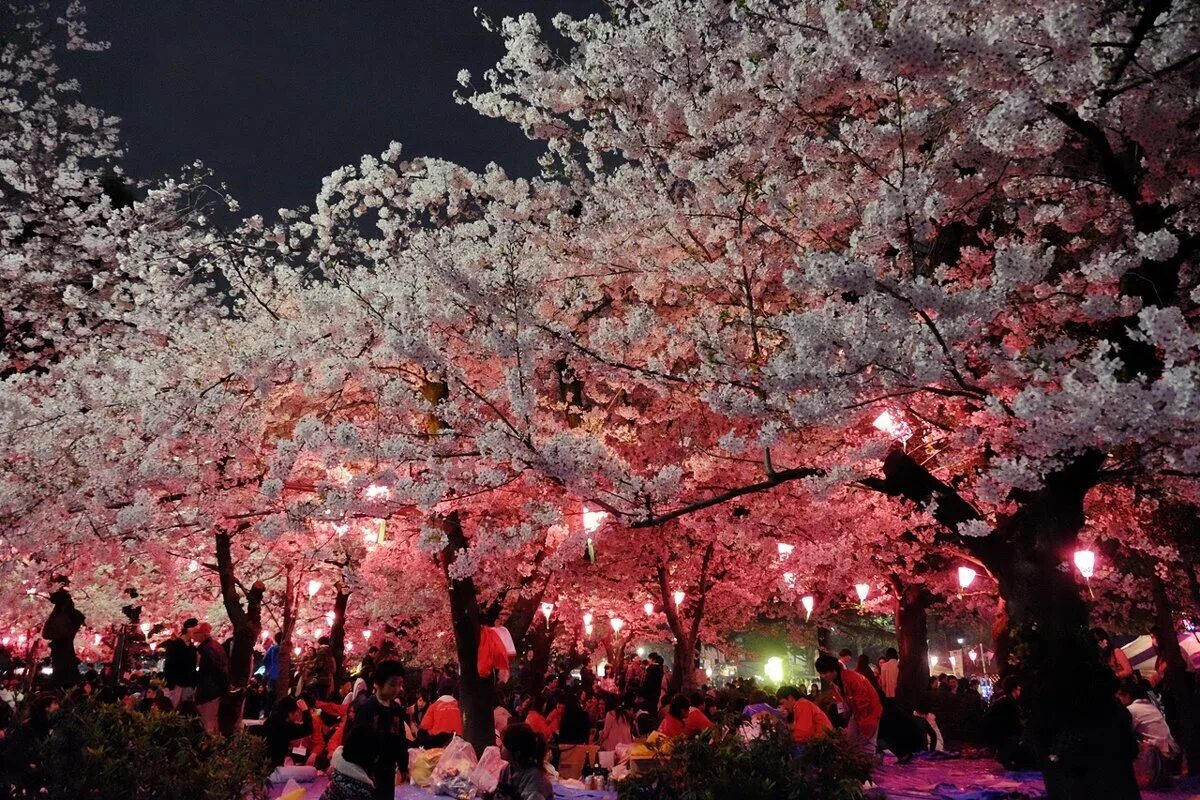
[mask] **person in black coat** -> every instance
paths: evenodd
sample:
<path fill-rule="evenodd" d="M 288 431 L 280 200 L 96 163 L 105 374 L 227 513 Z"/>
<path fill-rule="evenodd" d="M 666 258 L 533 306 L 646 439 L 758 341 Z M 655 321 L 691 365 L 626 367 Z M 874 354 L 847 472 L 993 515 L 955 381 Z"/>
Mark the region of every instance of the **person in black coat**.
<path fill-rule="evenodd" d="M 42 636 L 49 644 L 51 662 L 53 673 L 52 686 L 63 688 L 74 686 L 80 679 L 78 659 L 75 652 L 74 638 L 85 621 L 84 615 L 77 610 L 69 593 L 65 588 L 60 588 L 48 596 L 54 607 L 43 628 Z"/>
<path fill-rule="evenodd" d="M 165 694 L 175 708 L 182 702 L 193 698 L 198 676 L 197 672 L 198 654 L 191 641 L 190 632 L 199 624 L 197 619 L 189 618 L 183 622 L 180 635 L 171 639 L 165 643 L 163 648 L 164 656 L 163 678 L 167 690 Z"/>
<path fill-rule="evenodd" d="M 642 684 L 642 696 L 644 700 L 644 709 L 657 716 L 659 712 L 659 699 L 661 695 L 664 676 L 664 662 L 662 656 L 656 653 L 650 653 L 649 658 L 650 662 L 645 671 L 645 675 Z"/>
<path fill-rule="evenodd" d="M 388 660 L 377 665 L 373 676 L 375 691 L 358 702 L 352 721 L 352 730 L 365 729 L 370 730 L 376 742 L 379 758 L 373 769 L 374 797 L 378 800 L 392 800 L 394 794 L 396 771 L 407 767 L 407 740 L 405 734 L 406 713 L 403 704 L 397 699 L 402 695 L 404 669 L 400 661 Z"/>
<path fill-rule="evenodd" d="M 300 709 L 297 699 L 287 695 L 276 704 L 264 725 L 264 732 L 268 754 L 272 767 L 283 766 L 291 750 L 291 741 L 309 736 L 312 732 L 312 719 L 310 714 Z"/>

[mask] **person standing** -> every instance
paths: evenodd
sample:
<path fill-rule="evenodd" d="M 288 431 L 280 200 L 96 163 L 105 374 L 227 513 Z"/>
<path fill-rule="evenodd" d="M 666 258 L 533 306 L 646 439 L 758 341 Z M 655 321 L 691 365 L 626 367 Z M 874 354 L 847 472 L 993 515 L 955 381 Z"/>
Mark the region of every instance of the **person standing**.
<path fill-rule="evenodd" d="M 376 743 L 379 756 L 372 775 L 375 800 L 392 800 L 394 795 L 397 769 L 407 767 L 407 740 L 405 734 L 406 715 L 403 706 L 397 699 L 403 691 L 403 667 L 398 661 L 387 660 L 378 664 L 374 673 L 374 693 L 361 700 L 354 713 L 351 730 L 364 729 L 371 731 Z"/>
<path fill-rule="evenodd" d="M 195 700 L 202 725 L 207 732 L 214 734 L 219 732 L 219 707 L 221 698 L 227 694 L 230 683 L 228 658 L 225 651 L 212 635 L 212 626 L 205 622 L 197 625 L 192 632 L 192 639 L 198 650 L 198 669 L 195 693 Z"/>
<path fill-rule="evenodd" d="M 75 652 L 74 638 L 85 621 L 84 615 L 77 610 L 69 593 L 65 588 L 60 588 L 48 596 L 54 608 L 43 626 L 42 637 L 49 642 L 50 656 L 53 673 L 51 685 L 61 688 L 71 687 L 79 682 L 79 661 Z"/>
<path fill-rule="evenodd" d="M 280 652 L 282 637 L 282 632 L 277 632 L 274 636 L 272 645 L 265 651 L 263 662 L 263 670 L 269 702 L 274 696 L 278 685 L 280 664 Z"/>
<path fill-rule="evenodd" d="M 885 704 L 895 699 L 897 690 L 899 670 L 898 653 L 896 648 L 887 648 L 883 659 L 879 665 L 879 674 L 878 678 Z"/>
<path fill-rule="evenodd" d="M 649 664 L 646 668 L 643 676 L 641 690 L 644 701 L 644 708 L 652 714 L 657 714 L 659 710 L 659 705 L 664 677 L 664 659 L 657 653 L 650 653 L 649 658 Z"/>
<path fill-rule="evenodd" d="M 879 723 L 882 716 L 882 704 L 878 693 L 867 679 L 853 670 L 844 668 L 840 660 L 828 655 L 821 655 L 816 662 L 817 671 L 830 686 L 835 700 L 844 710 L 848 720 L 847 733 L 850 740 L 873 758 L 875 757 Z"/>
<path fill-rule="evenodd" d="M 183 622 L 179 635 L 167 641 L 163 646 L 164 656 L 163 676 L 166 687 L 165 695 L 175 709 L 183 702 L 193 700 L 197 680 L 197 670 L 198 654 L 191 641 L 191 631 L 199 624 L 197 618 L 189 618 Z"/>

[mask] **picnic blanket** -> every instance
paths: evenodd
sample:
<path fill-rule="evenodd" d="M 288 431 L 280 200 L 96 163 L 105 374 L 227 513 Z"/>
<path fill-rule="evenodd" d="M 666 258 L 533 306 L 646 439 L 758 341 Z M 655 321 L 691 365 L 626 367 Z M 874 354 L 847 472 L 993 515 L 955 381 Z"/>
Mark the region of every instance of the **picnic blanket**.
<path fill-rule="evenodd" d="M 615 800 L 616 792 L 588 791 L 555 785 L 555 800 Z M 396 787 L 395 800 L 435 800 L 435 796 L 428 790 L 409 784 Z M 328 784 L 328 778 L 318 777 L 310 782 L 301 784 L 306 791 L 305 800 L 318 800 Z M 270 788 L 269 798 L 279 798 L 284 786 L 276 785 Z"/>

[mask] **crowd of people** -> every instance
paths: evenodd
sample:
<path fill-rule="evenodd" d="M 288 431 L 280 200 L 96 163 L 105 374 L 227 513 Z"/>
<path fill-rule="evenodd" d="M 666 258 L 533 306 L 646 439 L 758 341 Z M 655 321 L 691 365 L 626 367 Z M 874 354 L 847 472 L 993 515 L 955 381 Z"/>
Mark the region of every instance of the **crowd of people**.
<path fill-rule="evenodd" d="M 767 718 L 787 727 L 797 748 L 838 727 L 851 743 L 873 757 L 887 748 L 903 763 L 921 751 L 946 749 L 946 742 L 986 745 L 1007 768 L 1037 768 L 1038 753 L 1024 735 L 1027 713 L 1018 679 L 1006 676 L 988 702 L 982 696 L 978 679 L 942 674 L 931 678 L 928 691 L 913 705 L 898 700 L 899 659 L 891 647 L 878 660 L 846 651 L 818 656 L 814 666 L 821 680 L 807 686 L 782 685 L 770 695 L 754 682 L 738 681 L 716 691 L 694 664 L 693 692 L 670 692 L 679 685 L 658 653 L 632 657 L 627 665 L 601 678 L 588 665 L 557 664 L 541 682 L 520 682 L 526 689 L 498 693 L 492 721 L 510 767 L 503 786 L 520 786 L 514 797 L 535 798 L 549 780 L 533 767 L 547 761 L 557 767 L 579 745 L 593 745 L 626 761 L 650 756 L 661 742 L 702 733 L 722 721 L 737 719 L 744 736 L 756 736 Z M 391 797 L 396 777 L 408 771 L 408 749 L 442 747 L 463 731 L 456 665 L 406 671 L 389 646 L 372 647 L 356 665 L 340 664 L 325 637 L 295 662 L 289 681 L 292 691 L 279 696 L 281 636 L 256 660 L 257 671 L 240 698 L 247 727 L 263 737 L 271 767 L 310 766 L 331 775 L 326 800 Z M 58 707 L 87 698 L 121 703 L 144 713 L 173 711 L 195 718 L 206 730 L 217 733 L 219 702 L 231 693 L 228 653 L 207 624 L 189 618 L 161 649 L 161 668 L 110 680 L 95 672 L 81 673 L 75 686 L 34 695 L 27 704 L 11 674 L 0 686 L 0 731 L 21 723 L 40 736 L 50 733 Z M 1136 673 L 1103 630 L 1095 630 L 1100 661 L 1112 671 L 1117 697 L 1130 714 L 1130 733 L 1138 739 L 1138 771 L 1148 785 L 1159 785 L 1180 767 L 1181 752 L 1155 689 L 1161 668 L 1147 679 Z"/>

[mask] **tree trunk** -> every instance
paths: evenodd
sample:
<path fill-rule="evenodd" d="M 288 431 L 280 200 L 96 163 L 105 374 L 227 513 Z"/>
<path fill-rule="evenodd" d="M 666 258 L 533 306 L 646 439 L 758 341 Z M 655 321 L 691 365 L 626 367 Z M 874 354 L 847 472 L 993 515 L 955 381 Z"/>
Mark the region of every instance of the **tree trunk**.
<path fill-rule="evenodd" d="M 1194 773 L 1200 764 L 1200 736 L 1198 736 L 1196 707 L 1190 677 L 1178 643 L 1173 612 L 1166 586 L 1159 574 L 1152 572 L 1151 583 L 1155 609 L 1154 633 L 1158 643 L 1157 653 L 1166 662 L 1166 670 L 1159 689 L 1164 695 L 1173 719 L 1169 720 L 1171 729 L 1176 735 L 1185 753 L 1189 771 Z"/>
<path fill-rule="evenodd" d="M 930 674 L 929 670 L 927 610 L 934 597 L 921 585 L 908 585 L 903 587 L 897 586 L 895 621 L 899 659 L 899 672 L 896 690 L 896 698 L 910 707 L 918 707 L 921 698 L 928 689 Z"/>
<path fill-rule="evenodd" d="M 529 657 L 525 662 L 522 684 L 528 693 L 534 696 L 540 695 L 545 685 L 545 678 L 551 663 L 553 642 L 561 628 L 561 623 L 553 622 L 545 625 L 536 623 L 527 627 L 524 636 L 524 641 Z"/>
<path fill-rule="evenodd" d="M 688 696 L 698 688 L 695 684 L 695 661 L 696 649 L 695 642 L 689 636 L 676 640 L 674 647 L 674 655 L 675 667 L 668 684 L 668 692 L 672 694 L 683 694 Z"/>
<path fill-rule="evenodd" d="M 279 678 L 276 688 L 276 698 L 281 699 L 289 694 L 291 686 L 292 660 L 292 637 L 295 626 L 296 616 L 295 588 L 292 570 L 290 565 L 286 571 L 286 575 L 279 656 Z"/>
<path fill-rule="evenodd" d="M 450 579 L 449 569 L 458 551 L 464 549 L 468 544 L 457 512 L 435 520 L 447 537 L 447 544 L 442 552 L 443 566 L 449 586 L 450 608 L 460 670 L 460 704 L 463 714 L 464 737 L 480 755 L 486 747 L 495 743 L 494 709 L 495 705 L 495 686 L 492 676 L 479 677 L 477 666 L 481 632 L 480 612 L 476 588 L 471 578 Z"/>
<path fill-rule="evenodd" d="M 230 691 L 221 698 L 219 708 L 219 726 L 223 735 L 231 735 L 240 729 L 246 689 L 252 669 L 254 648 L 261 631 L 261 603 L 266 587 L 261 581 L 255 582 L 246 595 L 247 606 L 243 608 L 238 592 L 232 555 L 232 534 L 218 533 L 216 537 L 216 553 L 222 600 L 233 629 L 233 638 L 229 661 L 229 673 Z"/>
<path fill-rule="evenodd" d="M 343 585 L 337 585 L 336 590 L 334 612 L 334 618 L 330 633 L 330 643 L 333 657 L 335 661 L 337 673 L 335 677 L 335 689 L 337 678 L 342 674 L 345 657 L 345 634 L 346 614 L 350 593 Z"/>
<path fill-rule="evenodd" d="M 832 629 L 827 626 L 817 626 L 816 633 L 818 654 L 828 654 L 832 653 Z"/>

